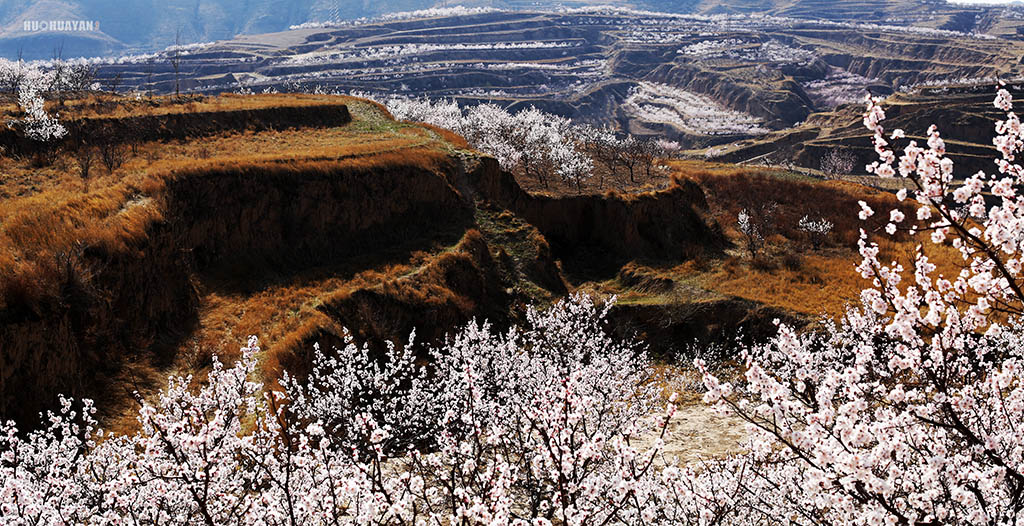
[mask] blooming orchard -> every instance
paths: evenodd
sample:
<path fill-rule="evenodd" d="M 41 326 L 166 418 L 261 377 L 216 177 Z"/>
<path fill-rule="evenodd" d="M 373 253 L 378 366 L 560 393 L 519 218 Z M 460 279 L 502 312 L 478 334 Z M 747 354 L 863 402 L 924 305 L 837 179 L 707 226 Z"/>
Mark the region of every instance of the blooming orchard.
<path fill-rule="evenodd" d="M 516 172 L 545 184 L 553 177 L 579 185 L 593 177 L 595 161 L 615 177 L 619 172 L 628 173 L 631 183 L 641 174 L 650 177 L 657 167 L 657 161 L 678 151 L 679 144 L 671 141 L 643 139 L 630 136 L 621 136 L 609 130 L 574 124 L 571 120 L 544 112 L 533 107 L 514 113 L 494 104 L 482 104 L 461 109 L 456 101 L 448 99 L 434 100 L 390 96 L 382 101 L 397 119 L 431 124 L 455 131 L 464 137 L 476 148 L 496 158 L 504 169 Z"/>
<path fill-rule="evenodd" d="M 861 233 L 859 270 L 872 284 L 862 294 L 862 305 L 820 331 L 800 334 L 784 325 L 769 343 L 745 349 L 743 380 L 732 384 L 705 373 L 706 400 L 748 421 L 751 439 L 744 454 L 683 466 L 661 454 L 674 408 L 671 398 L 662 410 L 652 362 L 636 345 L 611 338 L 602 327 L 609 310 L 578 294 L 545 311 L 529 310 L 524 325 L 501 333 L 486 324 L 471 324 L 441 346 L 417 353 L 412 344 L 379 357 L 352 342 L 329 354 L 317 351 L 309 378 L 284 377 L 280 393 L 253 381 L 260 353 L 254 337 L 231 368 L 215 360 L 207 381 L 196 389 L 192 378 L 173 377 L 156 400 L 140 399 L 138 432 L 112 437 L 97 428 L 93 403 L 64 400 L 36 432 L 20 432 L 12 422 L 0 424 L 0 523 L 13 525 L 164 524 L 562 525 L 718 524 L 865 525 L 1024 525 L 1024 388 L 1019 377 L 1024 361 L 1020 264 L 1024 243 L 1024 197 L 1017 194 L 1024 171 L 1016 160 L 1024 145 L 1024 133 L 1008 92 L 1000 89 L 995 105 L 1008 113 L 996 126 L 997 174 L 975 174 L 958 187 L 942 139 L 934 128 L 923 146 L 883 128 L 884 110 L 872 100 L 864 117 L 880 159 L 868 168 L 882 177 L 905 177 L 913 189 L 897 196 L 917 203 L 914 215 L 889 210 L 888 235 L 898 231 L 958 250 L 965 265 L 950 276 L 940 272 L 922 247 L 908 267 L 879 260 L 879 246 Z M 862 202 L 861 218 L 876 214 Z M 890 144 L 905 141 L 899 156 Z"/>
<path fill-rule="evenodd" d="M 478 149 L 495 157 L 504 169 L 517 170 L 546 184 L 551 175 L 578 184 L 591 175 L 592 161 L 578 149 L 572 137 L 572 124 L 568 119 L 545 113 L 532 107 L 513 114 L 495 104 L 483 104 L 463 109 L 453 100 L 412 99 L 401 97 L 390 97 L 382 101 L 397 119 L 433 124 L 459 133 Z"/>
<path fill-rule="evenodd" d="M 647 82 L 641 82 L 637 87 L 632 88 L 622 106 L 625 112 L 638 119 L 646 122 L 667 124 L 685 132 L 707 135 L 760 135 L 769 132 L 762 125 L 762 121 L 748 114 L 727 108 L 708 97 L 667 85 Z"/>
<path fill-rule="evenodd" d="M 110 438 L 98 429 L 88 400 L 78 409 L 67 399 L 43 429 L 22 436 L 11 422 L 0 426 L 0 518 L 4 524 L 328 524 L 641 524 L 697 507 L 682 468 L 674 468 L 666 480 L 658 462 L 661 439 L 641 448 L 640 433 L 663 429 L 671 413 L 652 412 L 658 398 L 647 355 L 633 346 L 613 340 L 600 328 L 609 306 L 599 308 L 585 296 L 575 296 L 545 312 L 529 311 L 525 327 L 500 334 L 486 325 L 470 325 L 441 348 L 430 351 L 430 368 L 418 365 L 409 348 L 391 353 L 382 364 L 366 350 L 350 343 L 333 357 L 318 353 L 309 380 L 284 379 L 285 392 L 264 393 L 261 385 L 251 381 L 259 350 L 252 338 L 237 364 L 228 369 L 215 360 L 206 385 L 194 393 L 191 378 L 170 378 L 166 391 L 153 403 L 142 401 L 138 433 Z M 664 490 L 678 484 L 670 497 Z"/>

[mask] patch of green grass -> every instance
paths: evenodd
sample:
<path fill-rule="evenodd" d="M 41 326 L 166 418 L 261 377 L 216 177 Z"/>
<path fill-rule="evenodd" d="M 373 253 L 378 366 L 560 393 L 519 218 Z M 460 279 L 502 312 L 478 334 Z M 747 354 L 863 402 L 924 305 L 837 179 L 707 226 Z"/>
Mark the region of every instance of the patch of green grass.
<path fill-rule="evenodd" d="M 540 245 L 547 242 L 533 226 L 506 210 L 497 210 L 478 206 L 475 211 L 476 225 L 497 257 L 499 269 L 505 279 L 531 302 L 537 304 L 546 304 L 556 299 L 557 295 L 532 279 L 525 268 L 540 259 L 546 247 Z M 499 254 L 503 251 L 511 261 L 503 261 Z"/>

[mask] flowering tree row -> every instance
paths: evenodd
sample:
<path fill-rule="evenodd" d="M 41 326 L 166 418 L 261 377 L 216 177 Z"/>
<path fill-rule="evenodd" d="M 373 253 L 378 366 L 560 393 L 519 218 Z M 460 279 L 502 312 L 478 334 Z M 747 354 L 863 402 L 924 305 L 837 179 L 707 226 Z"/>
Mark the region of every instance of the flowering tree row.
<path fill-rule="evenodd" d="M 354 48 L 350 51 L 344 51 L 325 53 L 319 50 L 309 53 L 290 56 L 279 62 L 284 65 L 306 65 L 322 63 L 338 63 L 352 61 L 365 61 L 390 59 L 437 52 L 470 51 L 523 50 L 572 48 L 581 46 L 580 42 L 566 41 L 508 41 L 504 42 L 460 43 L 417 43 L 358 48 Z"/>
<path fill-rule="evenodd" d="M 462 108 L 453 100 L 417 99 L 391 96 L 382 101 L 397 119 L 431 124 L 452 130 L 466 138 L 473 146 L 495 157 L 503 168 L 537 180 L 546 186 L 553 177 L 581 186 L 582 182 L 593 177 L 596 163 L 604 168 L 606 173 L 616 176 L 628 173 L 631 183 L 641 174 L 650 177 L 659 160 L 679 149 L 678 143 L 622 136 L 609 130 L 574 124 L 571 120 L 541 111 L 533 107 L 514 113 L 494 104 L 483 104 Z"/>
<path fill-rule="evenodd" d="M 463 16 L 472 16 L 484 14 L 505 12 L 499 9 L 486 7 L 471 7 L 456 6 L 452 7 L 433 8 L 410 11 L 390 13 L 374 18 L 365 18 L 353 20 L 335 20 L 320 22 L 307 22 L 302 24 L 289 26 L 289 30 L 302 29 L 345 27 L 376 22 L 390 22 L 417 19 L 454 17 Z"/>
<path fill-rule="evenodd" d="M 495 157 L 504 169 L 517 171 L 546 185 L 551 176 L 579 184 L 591 175 L 592 161 L 577 149 L 571 139 L 572 124 L 568 119 L 548 114 L 532 107 L 514 114 L 494 104 L 483 104 L 463 109 L 453 100 L 414 99 L 401 97 L 391 97 L 382 101 L 397 119 L 427 123 L 451 130 L 461 135 L 477 148 Z"/>
<path fill-rule="evenodd" d="M 682 131 L 704 135 L 758 135 L 768 133 L 769 130 L 762 126 L 763 121 L 749 114 L 729 109 L 720 104 L 711 98 L 668 85 L 641 81 L 638 86 L 631 89 L 628 96 L 622 105 L 623 110 L 628 114 L 646 122 L 667 124 Z"/>
<path fill-rule="evenodd" d="M 682 55 L 696 57 L 703 60 L 712 59 L 723 59 L 736 62 L 808 65 L 817 60 L 817 55 L 812 51 L 787 45 L 776 40 L 761 42 L 755 39 L 750 41 L 733 38 L 704 40 L 679 48 L 678 53 Z"/>
<path fill-rule="evenodd" d="M 877 79 L 871 79 L 837 68 L 830 68 L 828 75 L 823 79 L 804 82 L 802 86 L 817 108 L 831 109 L 844 104 L 859 103 L 868 93 L 867 87 L 878 82 Z"/>

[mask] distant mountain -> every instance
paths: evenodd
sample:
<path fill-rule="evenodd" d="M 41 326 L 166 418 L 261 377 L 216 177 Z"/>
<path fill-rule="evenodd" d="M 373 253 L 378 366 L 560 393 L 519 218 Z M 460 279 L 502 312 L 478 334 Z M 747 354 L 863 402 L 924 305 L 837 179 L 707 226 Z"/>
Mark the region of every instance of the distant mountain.
<path fill-rule="evenodd" d="M 712 14 L 765 14 L 806 19 L 869 22 L 971 31 L 989 31 L 1002 28 L 1000 10 L 949 4 L 942 0 L 525 0 L 0 0 L 0 56 L 12 58 L 20 55 L 27 59 L 48 59 L 59 53 L 66 57 L 143 53 L 164 49 L 178 41 L 183 44 L 230 39 L 240 35 L 278 32 L 302 23 L 375 17 L 383 14 L 457 5 L 509 9 L 532 10 L 593 5 L 611 5 L 663 12 Z"/>
<path fill-rule="evenodd" d="M 594 4 L 610 4 L 673 11 L 689 11 L 697 0 L 603 0 L 599 1 L 583 0 L 320 0 L 1 0 L 0 5 L 0 56 L 11 58 L 20 55 L 27 59 L 51 59 L 56 51 L 66 57 L 145 52 L 163 49 L 179 40 L 183 44 L 228 39 L 237 35 L 283 31 L 294 25 L 314 21 L 354 19 L 448 5 L 485 6 L 504 8 L 545 8 Z"/>
<path fill-rule="evenodd" d="M 49 58 L 63 45 L 63 56 L 92 56 L 163 49 L 180 38 L 181 43 L 203 42 L 231 38 L 239 34 L 272 32 L 286 29 L 291 25 L 318 20 L 370 16 L 393 10 L 423 9 L 432 5 L 435 0 L 391 0 L 383 1 L 361 0 L 3 0 L 0 4 L 0 56 L 14 57 L 20 52 L 28 59 Z M 87 23 L 77 24 L 59 24 L 66 21 Z"/>

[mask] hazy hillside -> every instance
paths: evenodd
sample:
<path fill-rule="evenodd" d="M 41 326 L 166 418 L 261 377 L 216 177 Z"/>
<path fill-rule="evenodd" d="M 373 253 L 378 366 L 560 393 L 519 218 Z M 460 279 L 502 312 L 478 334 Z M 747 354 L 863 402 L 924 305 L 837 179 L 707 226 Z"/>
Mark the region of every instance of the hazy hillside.
<path fill-rule="evenodd" d="M 55 49 L 63 44 L 63 56 L 96 56 L 128 52 L 157 50 L 173 44 L 179 31 L 182 44 L 232 38 L 237 35 L 281 31 L 292 25 L 315 21 L 354 19 L 456 3 L 468 6 L 489 6 L 503 8 L 570 6 L 591 3 L 622 5 L 676 11 L 690 9 L 694 1 L 672 2 L 661 0 L 642 2 L 626 2 L 619 0 L 602 2 L 572 1 L 567 2 L 507 0 L 469 0 L 462 2 L 444 2 L 435 0 L 126 0 L 8 0 L 0 3 L 0 56 L 15 57 L 21 52 L 26 59 L 50 59 Z M 47 21 L 52 20 L 99 21 L 99 30 L 62 32 L 24 30 L 26 21 Z"/>
<path fill-rule="evenodd" d="M 368 0 L 7 0 L 0 3 L 0 55 L 10 58 L 21 55 L 28 59 L 49 59 L 59 48 L 65 57 L 106 55 L 159 50 L 173 44 L 179 36 L 181 43 L 206 42 L 232 38 L 238 35 L 282 31 L 295 24 L 379 16 L 383 14 L 455 5 L 531 10 L 594 5 L 610 5 L 666 12 L 712 14 L 765 14 L 798 18 L 866 22 L 879 22 L 1016 36 L 1015 28 L 1000 8 L 952 6 L 941 0 L 870 0 L 835 2 L 828 0 L 560 0 L 389 0 L 376 2 Z M 25 22 L 84 21 L 99 24 L 86 30 L 50 31 L 37 28 L 25 31 Z"/>
<path fill-rule="evenodd" d="M 278 31 L 294 24 L 337 17 L 350 18 L 376 15 L 382 12 L 430 7 L 432 0 L 393 0 L 386 3 L 363 1 L 356 2 L 323 0 L 141 0 L 116 1 L 109 0 L 14 0 L 0 4 L 0 54 L 12 56 L 22 49 L 26 58 L 49 58 L 55 46 L 63 42 L 65 56 L 93 55 L 161 49 L 174 43 L 179 29 L 182 43 L 198 42 L 229 38 L 241 33 L 256 33 Z M 83 20 L 100 22 L 100 31 L 68 32 L 24 32 L 24 21 Z"/>
<path fill-rule="evenodd" d="M 861 101 L 867 92 L 890 93 L 901 86 L 1021 74 L 1022 45 L 1010 39 L 974 38 L 956 32 L 781 18 L 716 17 L 638 14 L 625 11 L 602 10 L 576 13 L 504 12 L 309 28 L 241 37 L 188 51 L 176 76 L 167 55 L 102 64 L 98 73 L 104 83 L 116 77 L 120 88 L 160 93 L 174 92 L 176 82 L 185 90 L 213 94 L 225 91 L 330 91 L 457 99 L 464 106 L 486 101 L 513 108 L 537 107 L 551 113 L 644 136 L 665 136 L 690 148 L 719 145 L 789 127 L 806 120 L 813 112 L 828 111 L 841 104 Z"/>

